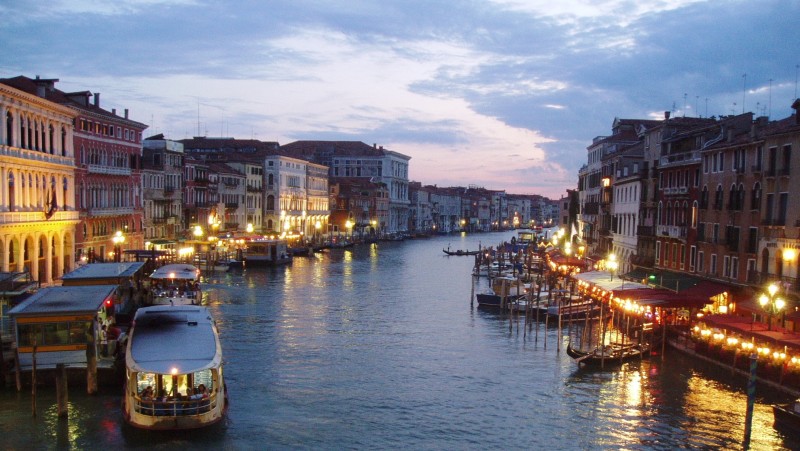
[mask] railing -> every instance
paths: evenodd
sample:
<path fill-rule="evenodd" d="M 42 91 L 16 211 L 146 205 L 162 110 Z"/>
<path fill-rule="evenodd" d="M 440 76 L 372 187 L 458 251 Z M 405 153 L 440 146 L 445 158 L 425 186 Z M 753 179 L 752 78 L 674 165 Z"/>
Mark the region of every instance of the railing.
<path fill-rule="evenodd" d="M 139 397 L 134 397 L 134 408 L 137 413 L 150 416 L 186 416 L 203 414 L 215 409 L 217 404 L 217 395 L 212 395 L 211 397 L 203 399 L 169 400 L 150 400 Z"/>
<path fill-rule="evenodd" d="M 46 153 L 41 151 L 32 150 L 2 145 L 0 148 L 0 156 L 9 156 L 24 159 L 30 161 L 39 161 L 54 164 L 74 167 L 75 163 L 74 156 L 64 156 Z"/>
<path fill-rule="evenodd" d="M 30 211 L 28 212 L 6 212 L 0 213 L 0 224 L 6 224 L 26 222 L 47 221 L 65 221 L 72 220 L 77 221 L 79 218 L 79 211 L 56 211 L 48 220 L 45 216 L 44 212 L 40 211 Z"/>
<path fill-rule="evenodd" d="M 682 164 L 699 163 L 701 160 L 699 151 L 693 151 L 689 152 L 682 152 L 677 154 L 671 155 L 662 156 L 659 161 L 660 161 L 659 167 Z"/>
<path fill-rule="evenodd" d="M 133 215 L 133 207 L 99 207 L 97 208 L 92 208 L 88 210 L 89 214 L 94 217 L 105 216 L 110 216 Z"/>
<path fill-rule="evenodd" d="M 86 166 L 89 173 L 112 175 L 130 176 L 132 172 L 130 168 L 126 167 L 116 167 L 101 165 L 90 164 Z"/>
<path fill-rule="evenodd" d="M 230 209 L 234 209 L 238 208 L 239 204 L 238 202 L 226 202 L 225 204 L 225 208 Z"/>
<path fill-rule="evenodd" d="M 762 172 L 762 168 L 761 164 L 751 165 L 751 169 L 753 173 L 760 173 Z"/>
<path fill-rule="evenodd" d="M 659 225 L 657 228 L 657 234 L 660 235 L 673 237 L 678 238 L 686 238 L 687 232 L 687 227 L 683 226 L 676 226 Z"/>

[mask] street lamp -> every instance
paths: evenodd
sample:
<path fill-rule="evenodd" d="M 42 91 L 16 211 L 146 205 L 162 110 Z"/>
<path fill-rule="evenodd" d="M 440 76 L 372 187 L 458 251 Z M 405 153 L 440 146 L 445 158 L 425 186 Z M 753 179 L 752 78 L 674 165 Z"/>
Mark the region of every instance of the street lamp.
<path fill-rule="evenodd" d="M 321 228 L 321 224 L 320 221 L 317 220 L 314 225 L 315 229 L 314 235 L 314 239 L 315 245 L 317 242 L 317 237 Z"/>
<path fill-rule="evenodd" d="M 125 238 L 121 231 L 117 231 L 111 240 L 114 244 L 115 250 L 114 254 L 115 262 L 121 262 L 121 247 L 125 240 Z"/>
<path fill-rule="evenodd" d="M 612 253 L 613 254 L 609 254 L 608 259 L 606 265 L 609 270 L 610 274 L 610 280 L 613 281 L 613 276 L 618 267 L 618 263 L 616 259 L 616 255 Z"/>
<path fill-rule="evenodd" d="M 759 298 L 759 302 L 762 308 L 767 311 L 768 315 L 769 315 L 768 330 L 771 330 L 772 316 L 780 312 L 785 306 L 785 300 L 778 296 L 777 295 L 779 288 L 776 284 L 772 283 L 767 288 L 767 293 L 762 293 Z"/>
<path fill-rule="evenodd" d="M 346 221 L 345 226 L 347 230 L 347 235 L 351 237 L 352 239 L 352 234 L 351 230 L 353 226 L 353 224 L 351 220 L 349 219 L 347 220 Z"/>

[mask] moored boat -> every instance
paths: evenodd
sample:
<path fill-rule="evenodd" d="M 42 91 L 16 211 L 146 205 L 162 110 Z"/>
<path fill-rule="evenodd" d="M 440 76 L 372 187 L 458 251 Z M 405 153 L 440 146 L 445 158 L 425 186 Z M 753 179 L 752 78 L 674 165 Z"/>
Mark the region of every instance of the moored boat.
<path fill-rule="evenodd" d="M 794 431 L 800 431 L 800 399 L 793 402 L 785 404 L 777 404 L 773 405 L 774 422 L 776 427 L 787 428 L 791 429 Z"/>
<path fill-rule="evenodd" d="M 566 352 L 571 357 L 580 365 L 596 366 L 617 364 L 636 359 L 642 359 L 649 349 L 647 345 L 629 344 L 610 344 L 602 347 L 598 347 L 588 351 L 583 351 L 573 348 L 571 344 L 568 344 Z"/>
<path fill-rule="evenodd" d="M 188 305 L 176 306 L 157 306 L 140 308 L 137 312 L 130 330 L 125 361 L 125 378 L 122 408 L 125 421 L 131 425 L 142 429 L 165 430 L 195 429 L 215 424 L 223 418 L 227 409 L 227 394 L 222 371 L 222 350 L 216 326 L 209 311 L 205 307 Z"/>
<path fill-rule="evenodd" d="M 200 270 L 195 266 L 188 264 L 178 263 L 180 264 L 169 264 L 158 268 L 149 276 L 150 288 L 150 303 L 154 305 L 185 305 L 200 304 L 202 298 L 199 281 L 200 275 Z"/>

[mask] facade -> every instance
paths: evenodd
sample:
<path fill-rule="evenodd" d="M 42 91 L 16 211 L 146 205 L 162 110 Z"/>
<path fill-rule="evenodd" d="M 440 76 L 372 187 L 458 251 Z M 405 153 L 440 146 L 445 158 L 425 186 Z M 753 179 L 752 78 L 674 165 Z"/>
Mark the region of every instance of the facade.
<path fill-rule="evenodd" d="M 611 207 L 612 221 L 611 233 L 612 241 L 612 253 L 617 257 L 620 273 L 628 273 L 632 268 L 631 264 L 637 252 L 637 231 L 639 224 L 639 213 L 642 189 L 643 149 L 643 145 L 641 142 L 621 151 L 611 159 L 614 171 L 612 188 L 614 201 Z"/>
<path fill-rule="evenodd" d="M 300 159 L 279 155 L 271 155 L 266 157 L 263 164 L 265 193 L 264 226 L 266 231 L 279 235 L 299 235 L 308 237 L 315 234 L 317 221 L 327 229 L 328 217 L 328 192 L 327 167 Z"/>
<path fill-rule="evenodd" d="M 143 140 L 142 177 L 142 185 L 144 212 L 144 227 L 146 248 L 155 244 L 167 244 L 185 237 L 185 227 L 183 217 L 182 197 L 184 152 L 182 143 L 166 139 L 161 134 Z"/>
<path fill-rule="evenodd" d="M 0 271 L 7 272 L 29 271 L 34 279 L 47 284 L 75 268 L 77 258 L 75 252 L 75 229 L 79 222 L 79 214 L 76 208 L 74 134 L 73 123 L 78 114 L 75 109 L 47 100 L 44 87 L 36 86 L 34 94 L 11 86 L 9 79 L 0 80 L 0 115 L 5 119 L 0 131 Z"/>
<path fill-rule="evenodd" d="M 410 204 L 408 184 L 408 167 L 409 157 L 376 145 L 370 146 L 362 142 L 350 141 L 297 141 L 280 146 L 280 153 L 329 167 L 329 177 L 332 184 L 340 177 L 357 177 L 385 184 L 389 193 L 389 214 L 384 223 L 378 225 L 380 229 L 386 232 L 399 232 L 406 231 L 409 225 L 409 208 Z"/>
<path fill-rule="evenodd" d="M 239 232 L 246 231 L 246 208 L 245 204 L 246 196 L 246 177 L 240 172 L 225 163 L 215 162 L 209 162 L 209 178 L 211 186 L 216 186 L 218 191 L 217 201 L 208 219 L 209 228 L 212 235 L 223 233 L 230 236 L 234 236 Z"/>

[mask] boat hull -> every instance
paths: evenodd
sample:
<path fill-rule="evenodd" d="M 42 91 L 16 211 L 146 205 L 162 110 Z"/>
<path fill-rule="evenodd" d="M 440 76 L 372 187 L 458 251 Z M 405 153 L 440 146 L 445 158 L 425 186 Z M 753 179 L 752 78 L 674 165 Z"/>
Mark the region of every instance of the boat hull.
<path fill-rule="evenodd" d="M 793 407 L 797 404 L 777 404 L 772 406 L 773 410 L 775 426 L 782 428 L 788 428 L 796 432 L 800 431 L 800 412 Z"/>

